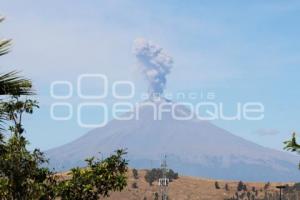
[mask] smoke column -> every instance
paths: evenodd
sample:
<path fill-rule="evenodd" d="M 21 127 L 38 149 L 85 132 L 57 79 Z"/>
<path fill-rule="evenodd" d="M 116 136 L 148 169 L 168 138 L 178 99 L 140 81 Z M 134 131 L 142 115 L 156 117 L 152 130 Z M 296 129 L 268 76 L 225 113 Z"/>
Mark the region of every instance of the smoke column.
<path fill-rule="evenodd" d="M 147 41 L 141 38 L 134 41 L 133 51 L 138 61 L 138 65 L 146 79 L 149 83 L 149 91 L 148 91 L 151 96 L 156 95 L 154 96 L 159 96 L 163 93 L 166 83 L 166 77 L 170 72 L 173 63 L 173 59 L 163 51 L 163 49 L 157 45 L 152 43 L 151 41 Z"/>

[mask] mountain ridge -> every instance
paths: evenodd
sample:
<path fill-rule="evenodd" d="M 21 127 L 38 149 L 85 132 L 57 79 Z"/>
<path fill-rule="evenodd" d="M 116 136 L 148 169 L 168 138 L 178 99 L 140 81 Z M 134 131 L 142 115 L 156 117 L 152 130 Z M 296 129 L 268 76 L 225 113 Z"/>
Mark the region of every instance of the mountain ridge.
<path fill-rule="evenodd" d="M 142 104 L 134 108 L 139 110 L 139 120 L 134 119 L 126 121 L 113 120 L 104 127 L 95 129 L 90 131 L 85 135 L 70 143 L 46 152 L 50 160 L 50 166 L 54 167 L 58 170 L 66 170 L 77 165 L 82 166 L 84 158 L 92 156 L 99 156 L 100 151 L 103 156 L 107 156 L 115 150 L 120 148 L 124 148 L 128 150 L 128 158 L 132 167 L 141 168 L 145 168 L 158 167 L 161 159 L 163 155 L 167 155 L 169 165 L 181 174 L 211 178 L 236 180 L 259 181 L 295 181 L 300 178 L 300 174 L 297 168 L 297 157 L 286 153 L 266 148 L 246 140 L 212 124 L 211 122 L 194 119 L 183 121 L 175 120 L 170 113 L 162 113 L 162 120 L 155 120 L 150 116 L 153 116 L 153 109 Z M 183 116 L 187 109 L 177 107 L 175 111 Z M 154 105 L 159 105 L 163 102 L 157 101 Z M 174 103 L 170 102 L 170 106 Z"/>

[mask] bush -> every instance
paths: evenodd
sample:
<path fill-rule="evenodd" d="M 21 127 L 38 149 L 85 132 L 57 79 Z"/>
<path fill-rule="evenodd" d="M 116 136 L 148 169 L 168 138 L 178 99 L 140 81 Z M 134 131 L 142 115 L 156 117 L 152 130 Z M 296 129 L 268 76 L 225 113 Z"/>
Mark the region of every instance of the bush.
<path fill-rule="evenodd" d="M 229 191 L 229 187 L 227 183 L 226 182 L 224 189 L 227 191 Z"/>
<path fill-rule="evenodd" d="M 127 162 L 122 156 L 126 153 L 122 150 L 118 150 L 115 155 L 109 157 L 102 161 L 96 160 L 93 158 L 87 160 L 88 165 L 85 169 L 75 168 L 69 173 L 70 178 L 66 180 L 61 180 L 46 168 L 40 167 L 47 162 L 42 152 L 37 149 L 30 151 L 27 148 L 28 142 L 23 135 L 24 129 L 22 123 L 22 116 L 27 113 L 31 114 L 38 103 L 29 99 L 22 101 L 19 98 L 14 96 L 11 100 L 0 103 L 0 110 L 1 116 L 6 122 L 8 129 L 11 133 L 11 137 L 6 140 L 0 133 L 0 193 L 1 199 L 8 200 L 48 199 L 46 200 L 58 198 L 64 200 L 83 199 L 98 200 L 100 196 L 108 196 L 110 191 L 121 191 L 126 185 Z"/>
<path fill-rule="evenodd" d="M 94 158 L 88 159 L 88 167 L 84 169 L 77 168 L 71 169 L 69 180 L 61 180 L 48 169 L 43 167 L 47 162 L 47 160 L 42 152 L 38 149 L 28 150 L 28 141 L 24 135 L 24 129 L 22 121 L 25 114 L 32 114 L 35 108 L 39 108 L 37 102 L 29 99 L 22 99 L 22 95 L 33 95 L 31 80 L 18 76 L 18 73 L 14 71 L 6 74 L 0 74 L 0 175 L 0 200 L 52 200 L 56 199 L 67 200 L 83 199 L 96 200 L 100 196 L 108 196 L 110 191 L 122 190 L 126 185 L 126 181 L 127 161 L 121 157 L 126 153 L 119 149 L 115 155 L 110 156 L 103 161 L 95 161 Z M 9 52 L 10 40 L 0 40 L 0 56 Z M 8 131 L 11 133 L 9 138 L 4 138 L 3 131 Z M 0 17 L 1 23 L 4 17 Z"/>
<path fill-rule="evenodd" d="M 300 191 L 300 183 L 295 183 L 293 187 L 294 187 L 295 190 Z"/>
<path fill-rule="evenodd" d="M 247 187 L 241 180 L 238 184 L 237 189 L 237 191 L 247 191 Z"/>
<path fill-rule="evenodd" d="M 220 189 L 219 183 L 216 181 L 215 183 L 215 187 L 216 189 Z"/>
<path fill-rule="evenodd" d="M 264 186 L 264 190 L 267 190 L 270 186 L 270 182 L 267 182 Z"/>
<path fill-rule="evenodd" d="M 171 168 L 167 173 L 167 177 L 169 178 L 170 182 L 173 180 L 178 179 L 179 175 L 178 177 L 178 173 L 174 172 Z"/>
<path fill-rule="evenodd" d="M 145 176 L 145 180 L 148 182 L 150 186 L 152 186 L 154 181 L 158 181 L 163 175 L 163 173 L 162 169 L 157 168 L 153 168 L 155 169 L 149 170 L 147 171 Z M 167 173 L 166 175 L 170 182 L 174 180 L 174 179 L 178 179 L 178 173 L 176 173 L 172 170 L 170 169 Z"/>
<path fill-rule="evenodd" d="M 58 196 L 63 200 L 86 199 L 93 200 L 97 200 L 101 197 L 105 197 L 109 196 L 109 191 L 121 191 L 127 184 L 127 179 L 126 175 L 127 169 L 127 161 L 121 157 L 126 153 L 122 150 L 118 150 L 115 155 L 113 155 L 101 161 L 97 160 L 96 162 L 94 158 L 86 159 L 88 166 L 83 169 L 77 168 L 73 168 L 70 173 L 71 178 L 66 180 L 60 181 L 58 189 Z"/>
<path fill-rule="evenodd" d="M 1 118 L 5 121 L 7 128 L 11 133 L 10 138 L 6 139 L 0 134 L 0 194 L 2 199 L 7 199 L 18 200 L 29 199 L 52 198 L 54 197 L 54 191 L 55 182 L 52 178 L 52 173 L 46 168 L 40 167 L 47 162 L 42 152 L 37 149 L 30 151 L 27 148 L 29 143 L 26 139 L 23 134 L 25 130 L 22 124 L 22 115 L 33 113 L 34 108 L 38 107 L 37 102 L 29 99 L 21 101 L 19 96 L 14 96 L 9 99 L 1 102 L 0 107 Z"/>
<path fill-rule="evenodd" d="M 156 191 L 154 194 L 154 200 L 159 200 L 159 195 Z"/>
<path fill-rule="evenodd" d="M 132 187 L 133 189 L 137 189 L 138 187 L 137 183 L 135 181 L 133 184 L 132 182 Z"/>
<path fill-rule="evenodd" d="M 132 168 L 132 171 L 134 179 L 138 179 L 139 178 L 138 171 L 138 170 L 134 168 L 133 170 Z"/>

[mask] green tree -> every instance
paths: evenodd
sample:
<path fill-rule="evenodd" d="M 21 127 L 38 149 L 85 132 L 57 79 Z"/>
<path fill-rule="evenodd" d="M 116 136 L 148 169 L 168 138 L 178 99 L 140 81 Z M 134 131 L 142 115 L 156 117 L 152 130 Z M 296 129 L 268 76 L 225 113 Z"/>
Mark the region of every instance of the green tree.
<path fill-rule="evenodd" d="M 296 133 L 294 132 L 292 136 L 292 139 L 284 142 L 285 145 L 287 145 L 283 148 L 289 151 L 296 152 L 300 153 L 300 145 L 297 143 L 296 138 Z"/>
<path fill-rule="evenodd" d="M 154 173 L 153 174 L 153 170 L 149 171 L 147 171 L 145 175 L 145 179 L 147 183 L 149 183 L 150 186 L 152 186 L 154 181 L 157 180 L 157 179 Z"/>
<path fill-rule="evenodd" d="M 105 197 L 109 196 L 110 191 L 122 191 L 127 184 L 127 179 L 126 175 L 128 162 L 122 157 L 127 153 L 122 150 L 117 150 L 115 155 L 113 155 L 103 160 L 95 160 L 95 158 L 88 159 L 86 160 L 88 165 L 86 168 L 73 168 L 69 174 L 70 178 L 62 181 L 58 184 L 57 195 L 59 197 L 63 200 L 83 200 L 87 199 L 92 200 L 97 200 L 101 197 Z"/>
<path fill-rule="evenodd" d="M 237 187 L 237 191 L 247 191 L 247 186 L 241 181 L 240 180 Z"/>
<path fill-rule="evenodd" d="M 122 156 L 126 154 L 123 150 L 119 150 L 113 155 L 103 160 L 97 160 L 94 158 L 87 159 L 87 168 L 76 168 L 72 169 L 67 179 L 58 180 L 56 176 L 46 168 L 40 166 L 47 162 L 42 152 L 37 149 L 29 151 L 27 147 L 29 143 L 23 135 L 24 131 L 22 121 L 24 114 L 29 114 L 33 113 L 34 109 L 38 107 L 37 102 L 29 99 L 21 101 L 19 97 L 14 96 L 10 100 L 2 102 L 0 107 L 5 115 L 6 122 L 11 135 L 6 141 L 2 138 L 0 142 L 0 147 L 1 151 L 0 158 L 0 195 L 2 200 L 56 199 L 56 197 L 65 200 L 97 200 L 101 197 L 107 197 L 111 191 L 120 191 L 127 185 L 127 179 L 126 175 L 128 162 Z"/>
<path fill-rule="evenodd" d="M 285 146 L 284 149 L 288 151 L 295 152 L 299 154 L 300 154 L 300 146 L 297 142 L 296 137 L 296 133 L 294 132 L 291 139 L 287 141 L 284 142 Z M 299 170 L 300 168 L 300 162 L 299 164 Z"/>
<path fill-rule="evenodd" d="M 39 167 L 40 165 L 46 162 L 43 153 L 36 149 L 32 151 L 27 150 L 28 142 L 24 136 L 24 129 L 22 125 L 22 119 L 24 114 L 31 114 L 34 108 L 38 107 L 37 102 L 30 100 L 20 100 L 20 95 L 33 95 L 31 80 L 22 77 L 15 71 L 6 73 L 0 74 L 0 146 L 0 193 L 1 199 L 8 199 L 12 200 L 16 199 L 20 200 L 25 199 L 50 199 L 53 194 L 52 189 L 49 188 L 52 175 L 48 169 Z M 2 39 L 0 42 L 0 57 L 8 53 L 11 45 L 11 40 Z M 6 139 L 4 136 L 4 131 L 10 132 L 10 137 Z M 0 16 L 0 23 L 5 19 Z M 13 95 L 11 97 L 7 95 Z"/>
<path fill-rule="evenodd" d="M 70 178 L 62 180 L 42 165 L 48 163 L 44 155 L 40 150 L 36 149 L 32 151 L 28 150 L 28 141 L 24 135 L 25 132 L 22 121 L 25 114 L 32 114 L 35 108 L 39 108 L 37 102 L 30 99 L 24 99 L 24 95 L 31 95 L 33 94 L 31 81 L 18 75 L 19 74 L 15 71 L 4 74 L 0 74 L 0 169 L 0 200 L 33 200 L 70 199 L 75 200 L 96 199 L 98 200 L 98 196 L 108 196 L 110 191 L 118 191 L 123 189 L 126 185 L 126 181 L 127 161 L 121 157 L 126 153 L 122 150 L 118 150 L 115 155 L 109 157 L 102 161 L 96 160 L 93 158 L 87 160 L 88 166 L 82 169 L 78 168 L 71 169 Z M 11 44 L 11 40 L 0 40 L 0 56 L 7 54 Z M 4 132 L 10 132 L 9 137 L 4 137 Z M 5 18 L 0 18 L 0 23 Z"/>
<path fill-rule="evenodd" d="M 43 154 L 40 150 L 36 149 L 30 152 L 27 148 L 29 143 L 23 135 L 24 131 L 25 131 L 22 124 L 23 115 L 33 113 L 34 108 L 38 108 L 37 102 L 29 99 L 21 100 L 19 96 L 13 96 L 11 99 L 1 102 L 0 107 L 1 113 L 3 113 L 7 128 L 10 133 L 10 137 L 6 140 L 2 137 L 0 145 L 1 152 L 0 157 L 0 192 L 2 199 L 17 200 L 40 199 L 50 199 L 55 197 L 51 187 L 52 179 L 52 173 L 46 168 L 40 166 L 47 162 Z"/>
<path fill-rule="evenodd" d="M 11 71 L 11 72 L 0 74 L 0 95 L 23 95 L 32 94 L 32 86 L 31 81 L 27 79 L 20 76 L 19 76 L 18 72 L 14 71 Z M 8 53 L 9 53 L 10 48 L 11 44 L 11 40 L 7 39 L 1 39 L 0 42 L 0 56 L 2 56 Z M 0 22 L 4 21 L 4 17 L 0 17 Z"/>
<path fill-rule="evenodd" d="M 179 176 L 177 172 L 174 172 L 171 168 L 169 171 L 168 169 L 167 176 L 170 180 L 170 182 L 171 182 L 176 179 L 178 179 Z"/>
<path fill-rule="evenodd" d="M 134 179 L 139 179 L 138 170 L 134 168 L 133 170 L 132 168 L 132 171 Z"/>
<path fill-rule="evenodd" d="M 145 179 L 147 183 L 148 182 L 150 186 L 152 186 L 154 182 L 158 180 L 163 176 L 163 172 L 162 169 L 157 168 L 153 168 L 155 169 L 148 170 L 145 175 Z M 178 179 L 178 173 L 176 173 L 171 169 L 169 170 L 168 171 L 166 175 L 170 182 L 171 182 L 175 179 Z"/>

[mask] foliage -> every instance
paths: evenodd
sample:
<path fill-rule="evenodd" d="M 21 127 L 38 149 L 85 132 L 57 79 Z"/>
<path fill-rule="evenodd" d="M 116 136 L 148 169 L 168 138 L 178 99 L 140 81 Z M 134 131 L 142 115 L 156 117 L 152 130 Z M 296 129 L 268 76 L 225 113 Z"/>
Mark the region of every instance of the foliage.
<path fill-rule="evenodd" d="M 2 101 L 0 105 L 0 109 L 4 115 L 8 129 L 11 133 L 11 137 L 5 141 L 3 136 L 0 141 L 0 191 L 1 199 L 6 200 L 53 199 L 59 196 L 62 200 L 83 199 L 98 200 L 100 196 L 108 196 L 110 191 L 121 191 L 126 185 L 127 162 L 122 156 L 126 153 L 122 150 L 119 150 L 113 155 L 101 161 L 94 158 L 87 159 L 87 167 L 82 169 L 76 168 L 71 170 L 69 179 L 58 181 L 56 176 L 46 168 L 40 167 L 47 162 L 42 152 L 37 149 L 31 151 L 27 150 L 28 142 L 23 134 L 25 131 L 22 124 L 23 115 L 33 113 L 34 108 L 38 107 L 37 102 L 32 100 L 27 99 L 22 101 L 19 97 L 15 96 L 9 101 Z"/>
<path fill-rule="evenodd" d="M 269 188 L 271 184 L 269 183 L 271 182 L 267 182 L 264 186 L 264 190 L 270 189 Z"/>
<path fill-rule="evenodd" d="M 171 179 L 170 180 L 170 182 L 176 179 L 178 179 L 178 177 L 179 177 L 177 172 L 174 172 L 171 168 L 167 173 L 167 178 Z"/>
<path fill-rule="evenodd" d="M 215 181 L 215 189 L 220 189 L 220 186 L 218 181 Z"/>
<path fill-rule="evenodd" d="M 159 199 L 159 195 L 156 191 L 154 194 L 154 200 L 158 200 Z"/>
<path fill-rule="evenodd" d="M 33 94 L 32 90 L 32 86 L 30 81 L 20 76 L 19 75 L 17 71 L 12 71 L 4 74 L 0 74 L 0 95 L 28 95 Z"/>
<path fill-rule="evenodd" d="M 229 191 L 229 186 L 226 182 L 224 189 L 227 191 Z"/>
<path fill-rule="evenodd" d="M 152 183 L 158 180 L 163 176 L 163 172 L 162 169 L 157 168 L 153 168 L 155 169 L 149 170 L 147 171 L 145 175 L 145 179 L 149 184 L 151 186 L 154 184 Z M 166 175 L 170 182 L 174 180 L 174 179 L 178 179 L 178 173 L 176 173 L 171 169 L 169 170 L 168 171 Z"/>
<path fill-rule="evenodd" d="M 132 171 L 134 179 L 139 179 L 138 170 L 134 168 L 133 170 L 132 168 Z"/>
<path fill-rule="evenodd" d="M 6 73 L 0 75 L 0 95 L 28 95 L 33 94 L 31 81 L 18 75 L 18 72 L 14 71 Z M 11 45 L 11 40 L 7 39 L 1 39 L 0 42 L 0 56 L 2 56 L 8 53 Z M 1 22 L 5 19 L 2 17 L 0 17 L 0 22 Z"/>
<path fill-rule="evenodd" d="M 52 191 L 51 184 L 54 180 L 52 180 L 52 173 L 46 168 L 41 167 L 41 165 L 47 162 L 43 154 L 40 150 L 36 149 L 30 152 L 27 148 L 29 143 L 23 135 L 24 131 L 22 124 L 23 115 L 33 113 L 34 108 L 38 107 L 37 102 L 32 100 L 22 100 L 17 96 L 13 96 L 10 100 L 1 102 L 0 107 L 1 112 L 11 135 L 5 142 L 3 135 L 0 144 L 1 153 L 0 156 L 0 192 L 2 199 L 24 200 L 33 199 L 52 198 L 54 194 Z"/>
<path fill-rule="evenodd" d="M 300 155 L 300 146 L 297 142 L 296 137 L 296 133 L 294 132 L 291 139 L 287 141 L 284 142 L 285 146 L 284 149 L 288 151 L 295 152 L 299 153 Z M 299 170 L 300 168 L 300 163 L 299 165 Z"/>
<path fill-rule="evenodd" d="M 59 197 L 63 200 L 80 200 L 82 199 L 97 200 L 101 197 L 105 197 L 109 196 L 109 191 L 121 191 L 127 184 L 127 179 L 126 175 L 127 169 L 127 160 L 123 159 L 123 155 L 126 154 L 123 150 L 118 150 L 115 155 L 113 155 L 101 161 L 93 158 L 86 160 L 88 165 L 87 167 L 82 169 L 78 168 L 73 168 L 69 174 L 71 178 L 61 181 L 58 185 L 57 192 Z"/>
<path fill-rule="evenodd" d="M 296 133 L 293 133 L 292 138 L 293 139 L 284 142 L 284 143 L 286 146 L 285 145 L 284 149 L 289 151 L 296 152 L 300 153 L 300 145 L 297 143 L 296 138 Z"/>
<path fill-rule="evenodd" d="M 48 169 L 42 166 L 48 162 L 44 155 L 38 148 L 31 151 L 27 148 L 29 143 L 24 135 L 25 131 L 23 127 L 22 119 L 24 114 L 32 114 L 35 108 L 39 108 L 37 102 L 30 99 L 23 99 L 24 95 L 33 95 L 31 81 L 18 75 L 17 71 L 13 71 L 5 74 L 0 74 L 0 169 L 0 200 L 39 200 L 70 199 L 74 200 L 93 199 L 98 200 L 98 196 L 108 196 L 110 191 L 121 191 L 126 185 L 126 181 L 127 161 L 121 157 L 126 153 L 122 150 L 118 150 L 115 155 L 114 154 L 102 161 L 96 160 L 93 158 L 87 160 L 88 167 L 83 169 L 75 168 L 71 170 L 69 179 L 65 180 L 59 180 L 57 175 L 56 175 Z M 11 44 L 11 40 L 0 40 L 0 56 L 7 54 Z M 9 137 L 4 137 L 4 130 L 10 133 Z M 0 23 L 5 18 L 0 18 Z"/>
<path fill-rule="evenodd" d="M 132 186 L 133 189 L 137 189 L 138 187 L 137 183 L 135 182 L 133 182 L 131 186 Z"/>
<path fill-rule="evenodd" d="M 240 180 L 237 187 L 237 191 L 247 191 L 247 187 L 246 184 L 245 184 L 241 181 Z"/>

